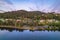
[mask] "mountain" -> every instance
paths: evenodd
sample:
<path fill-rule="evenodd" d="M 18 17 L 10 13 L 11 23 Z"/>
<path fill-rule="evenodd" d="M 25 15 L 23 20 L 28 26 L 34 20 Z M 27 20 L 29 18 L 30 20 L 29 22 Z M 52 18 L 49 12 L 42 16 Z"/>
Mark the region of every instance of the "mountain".
<path fill-rule="evenodd" d="M 17 19 L 19 17 L 28 18 L 32 19 L 30 18 L 35 19 L 33 18 L 38 19 L 56 19 L 60 20 L 60 14 L 54 13 L 56 12 L 47 13 L 39 11 L 30 11 L 22 10 L 18 10 L 16 11 L 7 12 L 3 13 L 0 13 L 0 18 L 12 18 Z"/>

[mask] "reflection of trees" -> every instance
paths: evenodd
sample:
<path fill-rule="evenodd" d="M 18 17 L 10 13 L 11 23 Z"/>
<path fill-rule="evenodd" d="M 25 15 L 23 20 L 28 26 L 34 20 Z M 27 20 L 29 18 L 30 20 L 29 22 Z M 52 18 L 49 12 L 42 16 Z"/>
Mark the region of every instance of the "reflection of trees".
<path fill-rule="evenodd" d="M 30 30 L 28 31 L 34 32 L 34 30 Z"/>
<path fill-rule="evenodd" d="M 23 32 L 25 30 L 21 29 L 20 28 L 19 32 Z"/>
<path fill-rule="evenodd" d="M 7 31 L 11 32 L 14 31 L 10 29 Z"/>
<path fill-rule="evenodd" d="M 5 28 L 0 27 L 0 30 L 8 30 L 9 32 L 13 32 L 15 30 L 21 32 L 25 31 L 23 30 L 25 29 L 19 29 L 11 28 L 7 28 L 3 27 Z"/>

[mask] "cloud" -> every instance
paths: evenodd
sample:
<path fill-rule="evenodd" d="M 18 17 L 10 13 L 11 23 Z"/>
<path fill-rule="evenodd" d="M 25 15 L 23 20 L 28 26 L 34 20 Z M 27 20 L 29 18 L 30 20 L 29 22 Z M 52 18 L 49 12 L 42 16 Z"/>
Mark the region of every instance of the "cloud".
<path fill-rule="evenodd" d="M 9 11 L 13 10 L 12 5 L 13 7 L 13 3 L 11 1 L 7 0 L 0 0 L 0 10 L 8 11 Z M 8 10 L 6 10 L 6 9 L 7 9 Z"/>
<path fill-rule="evenodd" d="M 0 0 L 1 2 L 5 2 L 11 5 L 14 4 L 9 0 Z"/>
<path fill-rule="evenodd" d="M 31 10 L 35 10 L 40 11 L 49 12 L 53 11 L 60 12 L 60 7 L 59 3 L 60 5 L 60 0 L 0 0 L 0 10 L 9 11 L 16 10 L 21 10 L 22 9 L 30 11 Z M 7 9 L 8 10 L 6 10 L 6 9 Z"/>

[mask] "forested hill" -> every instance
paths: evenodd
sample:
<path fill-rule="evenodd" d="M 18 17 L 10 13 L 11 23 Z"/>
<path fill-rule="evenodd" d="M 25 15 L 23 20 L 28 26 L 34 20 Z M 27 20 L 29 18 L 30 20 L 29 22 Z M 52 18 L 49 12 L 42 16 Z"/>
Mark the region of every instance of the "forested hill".
<path fill-rule="evenodd" d="M 60 20 L 60 14 L 52 12 L 50 13 L 46 13 L 39 11 L 29 11 L 21 10 L 17 10 L 19 11 L 14 11 L 2 13 L 0 13 L 0 18 L 9 18 L 18 19 L 20 17 L 33 19 L 55 19 Z"/>

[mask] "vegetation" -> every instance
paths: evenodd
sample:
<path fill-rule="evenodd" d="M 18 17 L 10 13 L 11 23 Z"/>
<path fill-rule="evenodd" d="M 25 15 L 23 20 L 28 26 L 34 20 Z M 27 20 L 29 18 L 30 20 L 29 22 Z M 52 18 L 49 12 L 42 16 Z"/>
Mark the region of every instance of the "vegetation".
<path fill-rule="evenodd" d="M 36 26 L 36 27 L 39 26 L 44 26 L 48 25 L 47 29 L 46 27 L 47 30 L 50 29 L 60 29 L 60 14 L 52 12 L 53 13 L 46 13 L 38 11 L 29 11 L 21 10 L 17 10 L 19 11 L 14 11 L 10 12 L 0 13 L 0 25 L 7 25 L 11 26 L 22 27 L 26 25 L 27 26 L 31 26 L 32 28 Z M 45 27 L 41 27 L 44 28 L 45 28 Z M 42 20 L 43 20 L 43 21 L 42 22 Z M 52 26 L 54 27 L 51 27 Z M 41 28 L 40 27 L 40 29 L 41 29 Z"/>

